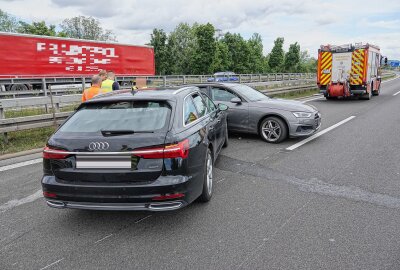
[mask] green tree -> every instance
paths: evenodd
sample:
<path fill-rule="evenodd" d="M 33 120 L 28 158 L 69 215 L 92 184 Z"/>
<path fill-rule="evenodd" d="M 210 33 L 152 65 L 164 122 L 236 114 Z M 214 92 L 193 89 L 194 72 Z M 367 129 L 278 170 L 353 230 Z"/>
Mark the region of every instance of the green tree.
<path fill-rule="evenodd" d="M 191 72 L 195 74 L 211 74 L 213 71 L 213 62 L 215 58 L 216 50 L 216 42 L 214 37 L 215 29 L 213 25 L 209 23 L 203 25 L 199 25 L 195 27 L 194 32 L 196 38 L 196 42 L 193 53 L 192 58 L 192 68 Z"/>
<path fill-rule="evenodd" d="M 249 54 L 248 72 L 251 73 L 259 73 L 263 72 L 263 60 L 264 62 L 263 49 L 262 39 L 261 37 L 258 33 L 254 33 L 252 37 L 248 40 L 248 44 L 250 55 Z"/>
<path fill-rule="evenodd" d="M 263 57 L 262 64 L 262 73 L 270 73 L 271 71 L 271 69 L 269 65 L 269 55 L 267 55 Z"/>
<path fill-rule="evenodd" d="M 282 37 L 278 37 L 274 42 L 274 46 L 269 56 L 268 64 L 271 69 L 272 72 L 281 72 L 284 62 L 284 52 L 283 48 L 284 38 Z"/>
<path fill-rule="evenodd" d="M 284 65 L 284 71 L 287 72 L 298 72 L 300 68 L 300 46 L 297 42 L 293 44 L 290 44 L 289 49 L 285 56 Z"/>
<path fill-rule="evenodd" d="M 213 72 L 218 72 L 230 70 L 232 65 L 232 56 L 229 51 L 227 44 L 219 40 L 216 44 L 216 50 L 213 62 Z"/>
<path fill-rule="evenodd" d="M 317 59 L 313 58 L 315 57 L 310 57 L 310 56 L 307 51 L 302 51 L 300 55 L 300 60 L 299 71 L 297 72 L 308 73 L 316 73 L 317 71 Z"/>
<path fill-rule="evenodd" d="M 249 61 L 250 51 L 249 47 L 247 43 L 240 34 L 235 34 L 227 33 L 222 40 L 228 47 L 230 55 L 231 55 L 232 63 L 230 67 L 230 71 L 233 71 L 237 73 L 249 73 Z"/>
<path fill-rule="evenodd" d="M 168 67 L 168 61 L 167 34 L 162 29 L 158 29 L 154 28 L 152 33 L 151 36 L 150 45 L 154 47 L 155 56 L 155 60 L 156 74 L 163 75 L 165 75 L 167 71 Z"/>
<path fill-rule="evenodd" d="M 20 33 L 49 36 L 56 36 L 57 34 L 55 29 L 55 25 L 51 25 L 47 26 L 45 22 L 46 21 L 34 22 L 31 24 L 21 21 L 20 20 L 19 25 L 17 31 Z"/>
<path fill-rule="evenodd" d="M 17 21 L 14 16 L 11 15 L 5 12 L 0 9 L 0 31 L 5 32 L 16 32 L 18 27 L 18 25 Z"/>
<path fill-rule="evenodd" d="M 71 38 L 83 39 L 103 41 L 116 41 L 116 36 L 111 30 L 107 30 L 103 29 L 98 20 L 92 17 L 79 16 L 68 19 L 65 19 L 60 26 L 64 35 Z"/>
<path fill-rule="evenodd" d="M 167 46 L 168 50 L 168 64 L 167 74 L 193 74 L 192 70 L 193 70 L 192 66 L 193 62 L 192 59 L 193 55 L 196 45 L 196 36 L 193 29 L 198 25 L 195 25 L 192 27 L 185 23 L 180 23 L 173 32 L 171 32 L 168 38 L 168 42 Z"/>

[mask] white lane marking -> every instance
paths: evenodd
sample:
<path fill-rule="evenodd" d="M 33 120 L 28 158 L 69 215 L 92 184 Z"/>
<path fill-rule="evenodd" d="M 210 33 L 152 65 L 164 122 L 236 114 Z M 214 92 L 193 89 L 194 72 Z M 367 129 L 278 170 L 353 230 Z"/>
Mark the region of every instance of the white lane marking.
<path fill-rule="evenodd" d="M 114 235 L 112 234 L 110 234 L 106 236 L 101 239 L 96 241 L 95 244 L 100 242 Z"/>
<path fill-rule="evenodd" d="M 63 260 L 65 259 L 63 258 L 61 259 L 56 261 L 40 269 L 41 270 L 47 269 L 56 264 L 57 264 Z"/>
<path fill-rule="evenodd" d="M 305 103 L 311 101 L 321 99 L 325 97 L 323 96 L 319 96 L 321 97 L 315 97 L 317 98 L 308 99 L 300 102 Z"/>
<path fill-rule="evenodd" d="M 149 215 L 147 216 L 142 218 L 134 222 L 136 224 L 152 216 L 153 215 Z"/>
<path fill-rule="evenodd" d="M 0 213 L 4 212 L 11 209 L 24 204 L 32 202 L 42 197 L 43 196 L 42 191 L 41 189 L 35 192 L 35 193 L 21 199 L 17 199 L 11 200 L 4 204 L 0 206 Z"/>
<path fill-rule="evenodd" d="M 392 95 L 395 96 L 399 94 L 400 94 L 400 91 L 397 92 Z"/>
<path fill-rule="evenodd" d="M 37 158 L 39 159 L 35 159 L 22 162 L 9 165 L 1 167 L 0 168 L 0 172 L 1 172 L 17 168 L 30 165 L 35 164 L 42 162 L 42 158 Z"/>
<path fill-rule="evenodd" d="M 351 116 L 347 118 L 325 129 L 295 144 L 287 148 L 285 149 L 290 151 L 295 149 L 317 138 L 343 124 L 344 124 L 356 117 L 355 116 Z"/>

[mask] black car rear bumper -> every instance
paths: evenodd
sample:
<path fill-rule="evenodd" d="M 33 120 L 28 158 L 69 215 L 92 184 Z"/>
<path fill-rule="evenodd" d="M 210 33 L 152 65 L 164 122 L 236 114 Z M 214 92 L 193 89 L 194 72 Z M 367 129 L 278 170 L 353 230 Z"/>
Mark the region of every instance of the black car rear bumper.
<path fill-rule="evenodd" d="M 48 206 L 56 208 L 66 208 L 96 210 L 127 210 L 132 211 L 136 210 L 161 211 L 175 210 L 183 207 L 190 203 L 201 194 L 196 191 L 201 191 L 201 182 L 185 176 L 160 176 L 156 181 L 148 182 L 112 184 L 108 183 L 82 183 L 66 182 L 58 179 L 54 176 L 45 176 L 42 179 L 42 186 Z M 156 198 L 160 196 L 171 195 L 177 194 L 183 194 L 183 197 L 161 200 Z M 48 197 L 50 193 L 52 197 Z"/>
<path fill-rule="evenodd" d="M 101 210 L 124 211 L 164 211 L 175 210 L 183 207 L 187 205 L 186 201 L 181 200 L 175 201 L 155 202 L 143 203 L 98 203 L 80 202 L 76 202 L 62 201 L 46 198 L 46 202 L 48 206 L 55 208 L 61 209 L 66 208 L 76 209 L 95 210 Z"/>

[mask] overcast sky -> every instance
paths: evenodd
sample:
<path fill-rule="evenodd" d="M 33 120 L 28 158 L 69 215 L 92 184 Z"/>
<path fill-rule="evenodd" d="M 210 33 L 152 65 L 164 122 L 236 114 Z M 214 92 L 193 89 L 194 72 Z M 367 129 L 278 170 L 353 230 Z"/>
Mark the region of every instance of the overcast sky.
<path fill-rule="evenodd" d="M 265 53 L 271 51 L 275 37 L 284 37 L 286 50 L 290 43 L 299 42 L 303 51 L 307 50 L 314 57 L 320 44 L 342 44 L 358 42 L 367 42 L 381 46 L 381 53 L 392 59 L 400 59 L 400 0 L 356 0 L 299 0 L 295 1 L 283 0 L 278 1 L 260 0 L 133 0 L 114 1 L 92 0 L 0 0 L 0 8 L 24 21 L 35 21 L 44 20 L 49 23 L 58 25 L 63 19 L 80 15 L 96 17 L 100 21 L 103 27 L 112 30 L 117 36 L 118 42 L 137 44 L 144 44 L 149 42 L 151 32 L 153 28 L 161 28 L 169 32 L 180 22 L 195 23 L 193 22 L 205 23 L 209 22 L 224 32 L 230 32 L 239 33 L 247 39 L 255 32 L 262 35 Z"/>

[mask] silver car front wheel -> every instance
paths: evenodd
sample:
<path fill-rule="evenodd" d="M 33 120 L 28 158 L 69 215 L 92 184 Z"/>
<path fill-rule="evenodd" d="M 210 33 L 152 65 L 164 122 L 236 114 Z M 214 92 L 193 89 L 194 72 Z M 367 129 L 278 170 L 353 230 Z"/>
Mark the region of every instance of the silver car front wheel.
<path fill-rule="evenodd" d="M 267 117 L 267 118 L 263 120 L 260 126 L 260 134 L 264 140 L 270 143 L 278 143 L 286 139 L 287 135 L 287 128 L 285 123 L 280 119 L 276 117 Z"/>

